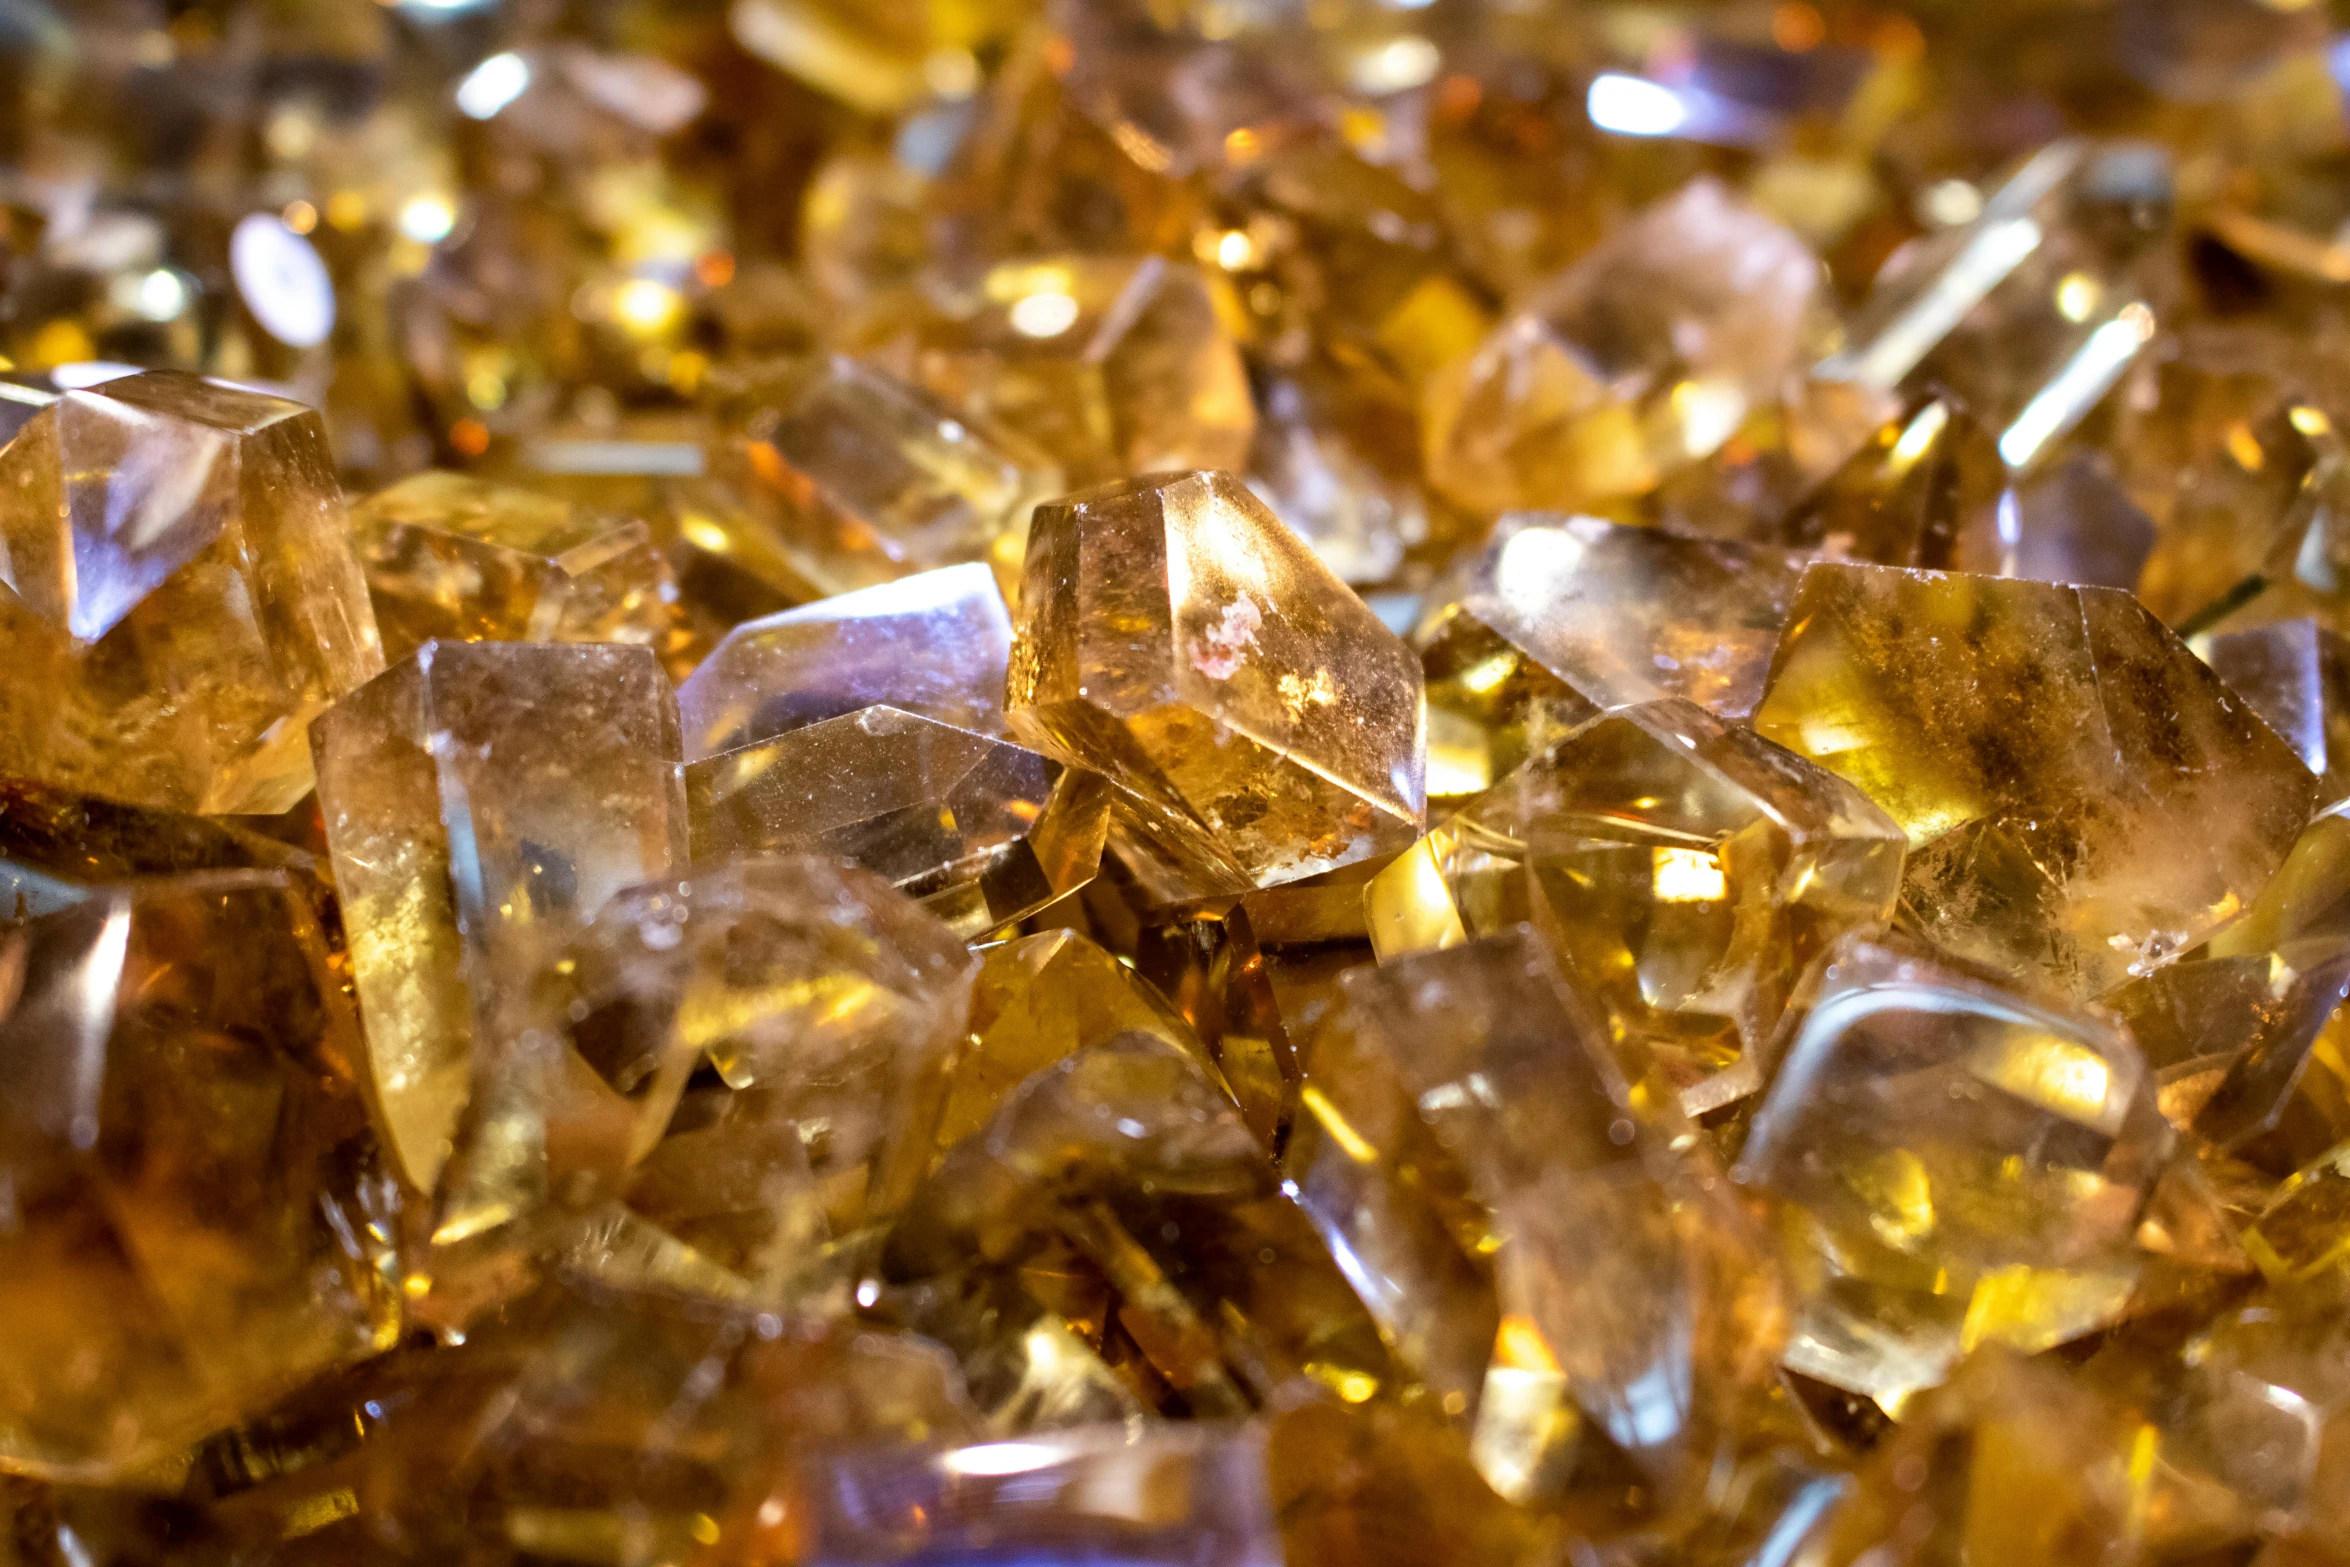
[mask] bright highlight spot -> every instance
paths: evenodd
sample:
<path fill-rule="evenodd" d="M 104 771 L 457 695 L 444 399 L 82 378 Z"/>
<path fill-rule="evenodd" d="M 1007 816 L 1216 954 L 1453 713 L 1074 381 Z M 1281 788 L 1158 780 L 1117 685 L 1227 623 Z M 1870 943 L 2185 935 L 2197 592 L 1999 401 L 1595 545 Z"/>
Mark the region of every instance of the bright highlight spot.
<path fill-rule="evenodd" d="M 1037 339 L 1047 339 L 1061 335 L 1074 325 L 1080 313 L 1078 301 L 1067 293 L 1042 292 L 1026 295 L 1013 304 L 1009 313 L 1010 325 L 1021 335 Z"/>
<path fill-rule="evenodd" d="M 1668 136 L 1683 127 L 1689 114 L 1677 94 L 1655 82 L 1616 73 L 1605 73 L 1594 80 L 1587 95 L 1587 112 L 1592 123 L 1602 130 L 1630 136 Z"/>
<path fill-rule="evenodd" d="M 655 279 L 630 279 L 620 285 L 614 296 L 614 316 L 626 330 L 639 335 L 653 335 L 669 325 L 679 311 L 681 302 L 675 290 Z"/>
<path fill-rule="evenodd" d="M 455 101 L 461 112 L 476 120 L 489 120 L 524 92 L 531 82 L 530 66 L 520 55 L 512 52 L 503 52 L 486 58 L 466 76 L 456 89 Z"/>
<path fill-rule="evenodd" d="M 447 237 L 455 226 L 455 208 L 447 198 L 437 195 L 423 195 L 412 198 L 400 209 L 396 225 L 402 236 L 420 244 L 434 244 Z"/>
<path fill-rule="evenodd" d="M 1652 891 L 1658 901 L 1671 903 L 1720 902 L 1726 895 L 1726 878 L 1716 858 L 1702 851 L 1673 848 L 1658 848 L 1653 851 Z"/>
<path fill-rule="evenodd" d="M 1048 1467 L 1062 1461 L 1061 1449 L 1041 1443 L 1007 1441 L 977 1445 L 947 1452 L 938 1459 L 939 1467 L 951 1474 L 971 1476 L 1006 1476 Z"/>

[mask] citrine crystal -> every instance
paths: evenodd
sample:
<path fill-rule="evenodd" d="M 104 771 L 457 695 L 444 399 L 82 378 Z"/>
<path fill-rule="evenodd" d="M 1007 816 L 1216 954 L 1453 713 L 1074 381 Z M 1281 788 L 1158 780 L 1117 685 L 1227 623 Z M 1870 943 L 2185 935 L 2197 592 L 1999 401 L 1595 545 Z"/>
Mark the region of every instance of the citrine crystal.
<path fill-rule="evenodd" d="M 601 516 L 559 498 L 437 470 L 409 478 L 354 505 L 352 518 L 387 659 L 397 662 L 429 639 L 660 643 L 669 633 L 675 584 L 646 524 L 637 518 Z"/>
<path fill-rule="evenodd" d="M 753 853 L 822 852 L 852 860 L 917 898 L 966 938 L 1005 927 L 1084 885 L 1098 869 L 1108 823 L 1109 787 L 1098 777 L 1003 740 L 886 706 L 875 706 L 694 762 L 684 771 L 693 857 L 704 864 Z"/>
<path fill-rule="evenodd" d="M 1612 1037 L 1637 1043 L 1695 1116 L 1756 1090 L 1795 975 L 1846 930 L 1889 920 L 1901 890 L 1902 830 L 1848 782 L 1684 701 L 1666 700 L 1623 709 L 1577 728 L 1522 764 L 1385 869 L 1366 889 L 1370 936 L 1383 959 L 1498 934 L 1529 920 L 1607 1011 Z"/>
<path fill-rule="evenodd" d="M 294 402 L 180 375 L 155 372 L 64 394 L 38 412 L 0 453 L 0 632 L 9 649 L 7 682 L 0 690 L 0 770 L 150 806 L 186 811 L 275 813 L 294 805 L 312 783 L 304 728 L 312 717 L 383 667 L 377 635 L 320 418 Z"/>
<path fill-rule="evenodd" d="M 1786 1364 L 1805 1375 L 1870 1396 L 1890 1409 L 1942 1380 L 1964 1349 L 1991 1342 L 2039 1352 L 2113 1322 L 2129 1298 L 2141 1262 L 2133 1241 L 2139 1213 L 2160 1177 L 2171 1140 L 2144 1063 L 2126 1036 L 2095 1014 L 2055 1010 L 1905 950 L 1847 937 L 1818 970 L 1783 1062 L 1755 1116 L 1739 1161 L 1739 1177 L 1784 1199 L 1782 1227 L 1801 1299 Z"/>
<path fill-rule="evenodd" d="M 324 715 L 315 732 L 321 798 L 367 1040 L 366 1076 L 382 1112 L 382 1130 L 402 1173 L 419 1191 L 435 1192 L 462 1128 L 475 1153 L 443 1196 L 437 1228 L 455 1238 L 513 1218 L 545 1171 L 532 1154 L 539 1085 L 511 1054 L 537 1054 L 548 1023 L 536 1008 L 536 976 L 567 922 L 591 914 L 614 893 L 684 863 L 686 820 L 677 779 L 678 739 L 673 701 L 654 653 L 637 647 L 432 642 Z"/>
<path fill-rule="evenodd" d="M 1360 1062 L 1310 1082 L 1289 1160 L 1302 1202 L 1331 1241 L 1390 1341 L 1452 1412 L 1475 1420 L 1472 1452 L 1482 1473 L 1504 1496 L 1529 1497 L 1557 1487 L 1584 1421 L 1668 1489 L 1700 1471 L 1767 1373 L 1782 1325 L 1777 1278 L 1742 1214 L 1693 1151 L 1694 1137 L 1662 1085 L 1622 1074 L 1602 1023 L 1572 995 L 1533 936 L 1519 933 L 1360 972 L 1347 982 Z"/>
<path fill-rule="evenodd" d="M 2314 621 L 2304 617 L 2210 637 L 2204 647 L 2208 665 L 2292 748 L 2319 781 L 2319 805 L 2322 810 L 2350 798 L 2350 645 Z"/>
<path fill-rule="evenodd" d="M 1256 422 L 1244 364 L 1203 277 L 1193 268 L 1155 257 L 1069 255 L 999 263 L 904 325 L 876 331 L 875 358 L 902 367 L 911 379 L 960 413 L 1017 436 L 1050 459 L 1070 486 L 1088 487 L 1129 475 L 1197 468 L 1244 470 Z"/>
<path fill-rule="evenodd" d="M 1525 514 L 1504 519 L 1486 545 L 1433 586 L 1414 640 L 1422 651 L 1429 701 L 1429 792 L 1438 799 L 1463 799 L 1495 783 L 1554 734 L 1604 710 L 1665 697 L 1683 697 L 1725 718 L 1744 718 L 1755 705 L 1803 559 L 1790 552 L 1607 523 L 1593 518 Z"/>
<path fill-rule="evenodd" d="M 1039 508 L 1032 535 L 1006 702 L 1015 731 L 1040 748 L 1103 774 L 1114 786 L 1112 842 L 1146 882 L 1174 896 L 1232 891 L 1290 881 L 1405 846 L 1423 819 L 1422 684 L 1417 658 L 1300 541 L 1228 474 L 1203 473 L 1135 481 Z"/>
<path fill-rule="evenodd" d="M 1456 503 L 1476 513 L 1590 503 L 1651 490 L 1665 474 L 1713 452 L 1822 345 L 1827 327 L 1819 263 L 1800 239 L 1710 178 L 1700 178 L 1627 223 L 1566 272 L 1540 285 L 1473 351 L 1433 380 L 1424 398 L 1424 437 L 1429 480 Z"/>
<path fill-rule="evenodd" d="M 0 778 L 0 929 L 86 901 L 110 884 L 135 878 L 221 870 L 284 870 L 293 878 L 292 884 L 317 903 L 330 896 L 323 867 L 303 850 L 229 821 L 144 808 L 19 780 Z"/>
<path fill-rule="evenodd" d="M 1920 929 L 1958 955 L 2013 969 L 2088 999 L 2183 954 L 2250 903 L 2308 818 L 2315 784 L 2287 746 L 2131 597 L 2111 590 L 1822 563 L 1806 570 L 1754 721 L 1756 732 L 1850 780 L 1903 826 L 1911 845 L 1903 902 Z"/>
<path fill-rule="evenodd" d="M 398 1315 L 378 1257 L 397 1197 L 371 1165 L 353 1022 L 306 900 L 284 873 L 223 870 L 99 890 L 79 905 L 27 924 L 0 943 L 0 968 L 14 977 L 0 1024 L 0 1187 L 8 1191 L 8 1224 L 0 1233 L 0 1311 L 10 1326 L 0 1356 L 0 1465 L 16 1472 L 93 1481 L 164 1460 L 190 1441 L 253 1413 L 308 1378 L 387 1346 Z"/>
<path fill-rule="evenodd" d="M 686 756 L 694 761 L 881 703 L 969 731 L 1000 733 L 1012 626 L 1001 594 L 985 566 L 966 563 L 829 598 L 734 627 L 678 688 Z"/>
<path fill-rule="evenodd" d="M 1014 450 L 917 389 L 867 364 L 837 356 L 756 375 L 731 392 L 712 466 L 734 482 L 755 516 L 764 521 L 794 572 L 820 594 L 837 594 L 960 561 L 987 562 L 1009 581 L 1017 575 L 1028 514 L 1036 502 L 1059 491 L 1061 475 L 1026 449 Z"/>

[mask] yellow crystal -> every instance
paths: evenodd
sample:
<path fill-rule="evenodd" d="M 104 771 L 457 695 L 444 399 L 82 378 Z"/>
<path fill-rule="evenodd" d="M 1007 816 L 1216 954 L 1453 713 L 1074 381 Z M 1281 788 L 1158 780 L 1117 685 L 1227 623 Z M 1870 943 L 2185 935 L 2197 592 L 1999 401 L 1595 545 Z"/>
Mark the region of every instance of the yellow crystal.
<path fill-rule="evenodd" d="M 1417 659 L 1310 550 L 1228 474 L 1203 473 L 1141 480 L 1038 508 L 1024 581 L 1007 702 L 1014 731 L 1035 747 L 1105 775 L 1116 788 L 1111 840 L 1148 888 L 1163 897 L 1220 893 L 1294 880 L 1404 846 L 1422 821 L 1422 683 Z"/>
<path fill-rule="evenodd" d="M 381 1114 L 380 1130 L 402 1174 L 416 1189 L 442 1197 L 436 1228 L 454 1239 L 515 1217 L 545 1179 L 530 1076 L 504 1059 L 545 1033 L 534 995 L 535 976 L 568 923 L 590 915 L 615 893 L 684 862 L 686 820 L 677 780 L 678 744 L 673 700 L 652 650 L 620 646 L 432 642 L 326 714 L 315 729 L 321 797 L 368 1045 L 366 1075 Z M 442 1178 L 463 1121 L 475 1155 L 450 1183 Z"/>
<path fill-rule="evenodd" d="M 394 1221 L 397 1197 L 370 1165 L 355 1027 L 306 898 L 285 873 L 226 870 L 109 888 L 0 939 L 0 970 L 15 976 L 0 1023 L 0 1180 L 11 1221 L 0 1234 L 0 1466 L 19 1473 L 93 1481 L 166 1459 L 193 1440 L 254 1413 L 304 1381 L 387 1346 L 397 1330 L 394 1301 L 361 1237 Z"/>
<path fill-rule="evenodd" d="M 1432 797 L 1456 802 L 1489 787 L 1560 731 L 1604 710 L 1665 697 L 1683 697 L 1725 718 L 1743 718 L 1754 708 L 1802 558 L 1786 551 L 1607 523 L 1593 518 L 1526 514 L 1505 519 L 1482 550 L 1465 558 L 1432 588 L 1414 640 L 1422 652 L 1429 702 L 1429 790 Z"/>
<path fill-rule="evenodd" d="M 1691 1116 L 1713 1110 L 1762 1086 L 1765 1059 L 1796 976 L 1845 931 L 1889 920 L 1900 890 L 1904 841 L 1900 828 L 1846 781 L 1684 701 L 1666 700 L 1622 709 L 1577 728 L 1519 766 L 1379 874 L 1366 889 L 1370 936 L 1382 960 L 1500 933 L 1529 920 L 1607 1013 L 1611 1033 L 1662 1074 Z"/>
<path fill-rule="evenodd" d="M 668 636 L 676 586 L 645 522 L 633 518 L 601 516 L 558 498 L 449 472 L 434 471 L 411 477 L 356 504 L 351 514 L 388 660 L 397 662 L 427 640 L 604 642 L 658 645 Z"/>
<path fill-rule="evenodd" d="M 2181 955 L 2249 904 L 2282 859 L 2309 814 L 2315 783 L 2286 746 L 2131 597 L 2111 590 L 1822 563 L 1805 572 L 1754 723 L 1756 732 L 1850 780 L 1905 828 L 1911 845 L 1903 902 L 1921 931 L 1953 952 L 2089 998 Z"/>
<path fill-rule="evenodd" d="M 1670 472 L 1714 453 L 1822 345 L 1827 324 L 1820 265 L 1802 241 L 1710 178 L 1700 178 L 1628 222 L 1567 271 L 1539 285 L 1478 347 L 1434 378 L 1422 402 L 1429 481 L 1456 504 L 1480 514 L 1549 506 L 1581 506 L 1651 490 Z"/>
<path fill-rule="evenodd" d="M 2298 618 L 2213 636 L 2198 644 L 2213 671 L 2287 742 L 2319 781 L 2318 809 L 2324 810 L 2350 798 L 2350 644 L 2312 619 Z"/>
<path fill-rule="evenodd" d="M 0 455 L 0 638 L 9 648 L 9 680 L 0 694 L 0 771 L 155 807 L 212 813 L 285 811 L 311 787 L 305 727 L 314 714 L 382 669 L 381 649 L 319 416 L 294 402 L 161 371 L 67 393 L 39 411 Z"/>
<path fill-rule="evenodd" d="M 2132 1243 L 2139 1214 L 2161 1174 L 2171 1135 L 2155 1104 L 2151 1075 L 2127 1037 L 2098 1015 L 2053 1010 L 1930 959 L 1848 937 L 1818 970 L 1780 1069 L 1755 1114 L 1738 1163 L 1739 1178 L 1783 1200 L 1782 1232 L 1801 1299 L 1785 1363 L 1797 1372 L 1873 1398 L 1889 1409 L 1942 1380 L 1964 1350 L 1992 1341 L 2034 1353 L 2091 1332 L 2120 1315 L 2141 1265 Z"/>
<path fill-rule="evenodd" d="M 976 938 L 1028 916 L 1088 882 L 1098 868 L 1107 829 L 1109 790 L 1100 778 L 1004 740 L 885 706 L 874 706 L 693 762 L 684 771 L 693 858 L 709 865 L 747 854 L 823 853 L 851 860 L 913 896 L 965 938 Z"/>

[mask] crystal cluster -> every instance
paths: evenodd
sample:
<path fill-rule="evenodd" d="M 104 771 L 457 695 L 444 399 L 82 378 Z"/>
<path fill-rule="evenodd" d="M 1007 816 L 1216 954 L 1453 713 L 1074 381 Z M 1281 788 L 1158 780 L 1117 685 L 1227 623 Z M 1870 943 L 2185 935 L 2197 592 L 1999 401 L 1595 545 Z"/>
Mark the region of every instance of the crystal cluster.
<path fill-rule="evenodd" d="M 2350 1567 L 2350 197 L 2350 46 L 2340 7 L 2282 1 L 955 0 L 359 0 L 61 3 L 0 13 L 0 1567 L 1029 1567 Z"/>

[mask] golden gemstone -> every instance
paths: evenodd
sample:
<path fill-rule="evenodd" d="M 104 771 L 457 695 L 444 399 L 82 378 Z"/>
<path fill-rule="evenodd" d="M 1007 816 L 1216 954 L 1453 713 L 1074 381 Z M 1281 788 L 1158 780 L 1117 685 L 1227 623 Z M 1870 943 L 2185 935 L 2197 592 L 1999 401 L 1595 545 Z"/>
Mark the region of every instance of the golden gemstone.
<path fill-rule="evenodd" d="M 39 410 L 0 454 L 0 637 L 9 647 L 8 677 L 0 692 L 0 771 L 132 802 L 179 811 L 276 813 L 294 805 L 312 784 L 305 729 L 312 716 L 383 668 L 376 629 L 318 414 L 295 403 L 178 374 L 148 373 L 65 394 Z"/>
<path fill-rule="evenodd" d="M 1310 550 L 1228 474 L 1160 477 L 1087 493 L 1039 509 L 1030 545 L 1006 703 L 1015 732 L 1040 749 L 1102 774 L 1115 788 L 1111 842 L 1145 885 L 1163 897 L 1212 894 L 1288 882 L 1405 846 L 1424 816 L 1422 682 L 1417 659 Z"/>

